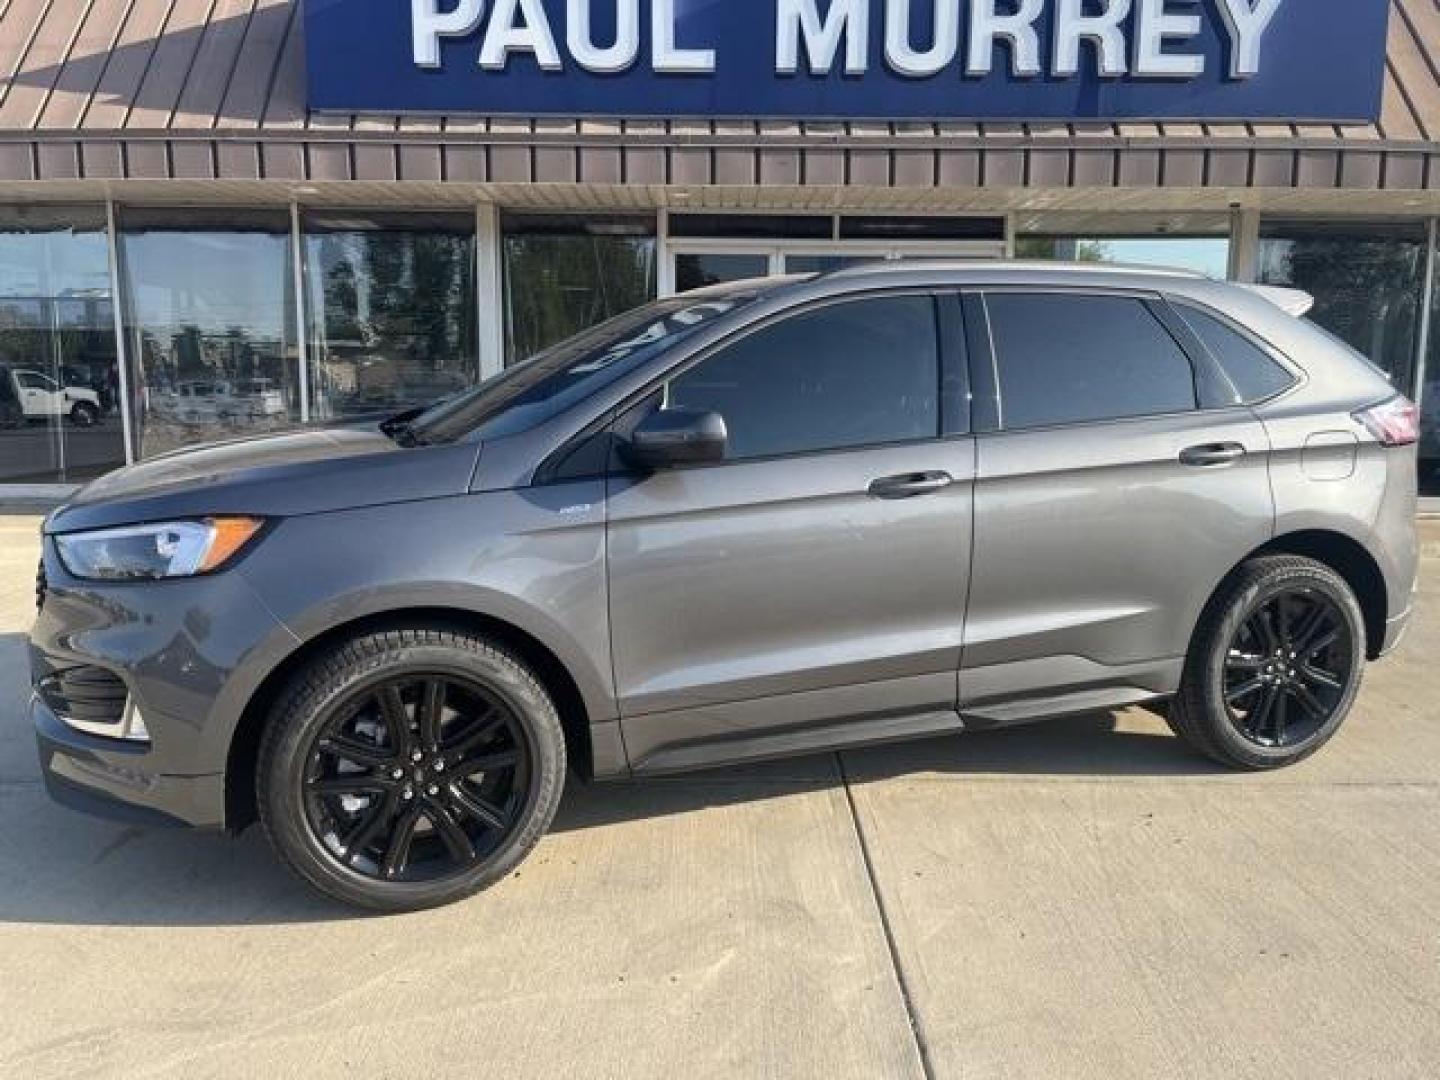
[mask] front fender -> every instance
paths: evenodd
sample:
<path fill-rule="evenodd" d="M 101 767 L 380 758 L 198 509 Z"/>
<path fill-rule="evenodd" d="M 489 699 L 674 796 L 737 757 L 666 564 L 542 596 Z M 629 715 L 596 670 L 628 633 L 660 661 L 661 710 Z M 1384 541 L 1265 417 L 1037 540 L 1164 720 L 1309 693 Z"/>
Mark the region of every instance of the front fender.
<path fill-rule="evenodd" d="M 275 616 L 280 627 L 252 652 L 252 662 L 234 676 L 218 700 L 206 734 L 228 745 L 246 707 L 266 678 L 304 645 L 339 627 L 376 616 L 421 609 L 456 611 L 505 622 L 540 642 L 564 664 L 580 691 L 593 725 L 618 717 L 611 675 L 602 486 L 597 480 L 540 489 L 485 493 L 283 519 L 237 569 Z"/>

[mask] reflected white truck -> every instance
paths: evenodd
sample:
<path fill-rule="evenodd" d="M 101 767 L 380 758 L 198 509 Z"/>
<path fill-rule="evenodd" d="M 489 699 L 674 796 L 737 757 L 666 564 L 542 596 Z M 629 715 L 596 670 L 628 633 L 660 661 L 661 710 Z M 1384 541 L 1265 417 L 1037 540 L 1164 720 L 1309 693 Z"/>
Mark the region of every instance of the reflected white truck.
<path fill-rule="evenodd" d="M 0 368 L 0 377 L 11 382 L 26 421 L 68 417 L 76 426 L 89 427 L 98 423 L 102 413 L 99 394 L 92 389 L 76 386 L 62 386 L 49 376 L 35 370 Z"/>

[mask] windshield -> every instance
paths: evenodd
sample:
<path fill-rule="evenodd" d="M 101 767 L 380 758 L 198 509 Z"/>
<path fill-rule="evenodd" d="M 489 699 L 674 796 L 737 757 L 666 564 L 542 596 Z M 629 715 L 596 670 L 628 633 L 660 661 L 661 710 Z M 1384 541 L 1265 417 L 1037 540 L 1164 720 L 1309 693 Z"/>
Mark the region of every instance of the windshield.
<path fill-rule="evenodd" d="M 703 327 L 754 299 L 754 292 L 672 298 L 655 302 L 617 317 L 554 346 L 470 390 L 432 406 L 408 425 L 409 434 L 423 442 L 447 442 L 471 434 L 488 439 L 532 429 L 697 332 Z"/>

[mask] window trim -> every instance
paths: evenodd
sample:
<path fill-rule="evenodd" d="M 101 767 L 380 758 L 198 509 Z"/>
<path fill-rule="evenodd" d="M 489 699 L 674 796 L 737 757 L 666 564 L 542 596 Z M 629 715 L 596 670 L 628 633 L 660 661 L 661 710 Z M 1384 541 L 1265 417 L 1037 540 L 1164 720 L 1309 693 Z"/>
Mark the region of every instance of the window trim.
<path fill-rule="evenodd" d="M 1017 434 L 1061 430 L 1189 416 L 1218 410 L 1204 406 L 1204 389 L 1200 365 L 1214 364 L 1207 354 L 1198 357 L 1177 337 L 1159 306 L 1164 305 L 1165 297 L 1160 293 L 1143 290 L 1078 286 L 1025 285 L 975 285 L 961 291 L 967 302 L 967 316 L 974 309 L 977 318 L 983 319 L 983 333 L 975 332 L 970 335 L 971 384 L 978 389 L 974 395 L 977 408 L 984 418 L 974 425 L 976 434 Z M 1010 294 L 1095 297 L 1134 300 L 1146 309 L 1189 364 L 1195 403 L 1191 409 L 1058 422 L 1024 427 L 1007 427 L 1004 423 L 1004 399 L 1000 384 L 998 351 L 994 344 L 992 323 L 986 297 L 994 294 Z"/>
<path fill-rule="evenodd" d="M 1309 381 L 1309 374 L 1293 362 L 1288 355 L 1222 311 L 1193 298 L 1167 293 L 1162 298 L 1166 306 L 1171 309 L 1187 335 L 1194 339 L 1195 348 L 1215 366 L 1220 378 L 1235 391 L 1236 401 L 1227 407 L 1257 408 L 1272 403 L 1297 391 Z M 1247 401 L 1243 399 L 1224 366 L 1185 319 L 1183 310 L 1187 307 L 1216 320 L 1266 355 L 1290 377 L 1290 384 L 1267 396 Z"/>

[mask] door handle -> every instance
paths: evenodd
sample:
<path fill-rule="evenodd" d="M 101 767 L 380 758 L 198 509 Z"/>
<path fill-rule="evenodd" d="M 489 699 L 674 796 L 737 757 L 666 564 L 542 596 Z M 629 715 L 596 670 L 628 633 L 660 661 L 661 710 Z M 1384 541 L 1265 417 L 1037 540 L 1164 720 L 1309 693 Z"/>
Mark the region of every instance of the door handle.
<path fill-rule="evenodd" d="M 868 493 L 871 497 L 891 500 L 906 499 L 940 492 L 955 483 L 954 479 L 949 473 L 937 471 L 905 474 L 881 478 L 874 481 L 869 485 Z"/>
<path fill-rule="evenodd" d="M 1240 460 L 1246 455 L 1246 448 L 1239 443 L 1227 442 L 1190 447 L 1180 453 L 1179 460 L 1184 465 L 1194 467 L 1214 467 L 1230 464 Z"/>

